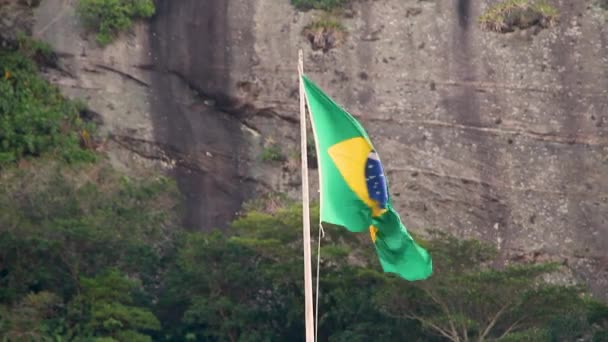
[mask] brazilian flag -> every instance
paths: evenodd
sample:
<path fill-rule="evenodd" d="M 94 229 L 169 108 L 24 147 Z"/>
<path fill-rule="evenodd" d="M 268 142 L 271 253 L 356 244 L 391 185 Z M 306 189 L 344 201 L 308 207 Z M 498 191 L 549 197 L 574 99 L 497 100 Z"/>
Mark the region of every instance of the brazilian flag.
<path fill-rule="evenodd" d="M 320 176 L 321 197 L 320 201 L 321 221 L 341 226 L 354 233 L 369 230 L 384 272 L 394 273 L 407 280 L 420 280 L 429 277 L 432 272 L 432 260 L 429 254 L 413 240 L 402 223 L 398 214 L 392 206 L 386 178 L 380 159 L 367 134 L 359 122 L 337 104 L 306 76 L 302 76 L 317 147 L 317 154 Z"/>

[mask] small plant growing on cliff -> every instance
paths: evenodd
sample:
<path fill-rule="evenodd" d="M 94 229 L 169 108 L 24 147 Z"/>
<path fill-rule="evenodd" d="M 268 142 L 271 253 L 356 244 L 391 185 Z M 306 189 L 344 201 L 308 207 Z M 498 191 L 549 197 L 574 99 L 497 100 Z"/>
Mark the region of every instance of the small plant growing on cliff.
<path fill-rule="evenodd" d="M 18 48 L 18 52 L 25 57 L 34 61 L 41 66 L 48 66 L 55 67 L 57 64 L 57 57 L 52 48 L 49 44 L 33 39 L 33 38 L 22 33 L 17 35 Z"/>
<path fill-rule="evenodd" d="M 291 2 L 297 9 L 302 10 L 318 9 L 323 10 L 329 11 L 335 9 L 343 7 L 349 0 L 291 0 Z"/>
<path fill-rule="evenodd" d="M 282 152 L 280 147 L 276 144 L 271 144 L 263 149 L 262 153 L 262 157 L 261 155 L 263 161 L 284 161 L 285 157 Z"/>
<path fill-rule="evenodd" d="M 515 28 L 524 29 L 536 26 L 546 28 L 552 25 L 557 19 L 558 13 L 557 9 L 544 0 L 505 0 L 490 7 L 484 14 L 479 17 L 479 23 L 484 29 L 502 33 L 515 31 Z"/>
<path fill-rule="evenodd" d="M 338 19 L 330 15 L 324 15 L 319 19 L 315 20 L 305 27 L 303 33 L 311 44 L 314 50 L 322 50 L 325 52 L 339 45 L 344 39 L 346 31 L 345 27 L 342 25 Z"/>
<path fill-rule="evenodd" d="M 96 39 L 99 44 L 103 46 L 109 44 L 116 36 L 119 32 L 127 30 L 131 28 L 133 19 L 144 18 L 150 18 L 155 12 L 155 8 L 153 0 L 79 0 L 77 11 L 84 24 L 87 28 L 96 32 Z"/>

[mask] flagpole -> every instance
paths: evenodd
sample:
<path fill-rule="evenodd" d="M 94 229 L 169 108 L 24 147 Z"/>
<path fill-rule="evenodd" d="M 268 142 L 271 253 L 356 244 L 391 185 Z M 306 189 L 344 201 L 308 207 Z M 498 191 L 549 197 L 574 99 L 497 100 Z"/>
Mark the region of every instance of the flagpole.
<path fill-rule="evenodd" d="M 304 87 L 302 82 L 303 68 L 303 55 L 302 50 L 299 50 L 298 70 L 299 78 L 300 117 L 301 139 L 302 187 L 303 215 L 303 240 L 304 262 L 305 314 L 306 342 L 314 342 L 314 324 L 313 309 L 312 286 L 311 255 L 310 221 L 309 198 L 308 164 L 307 155 L 307 136 L 305 106 L 305 96 Z"/>

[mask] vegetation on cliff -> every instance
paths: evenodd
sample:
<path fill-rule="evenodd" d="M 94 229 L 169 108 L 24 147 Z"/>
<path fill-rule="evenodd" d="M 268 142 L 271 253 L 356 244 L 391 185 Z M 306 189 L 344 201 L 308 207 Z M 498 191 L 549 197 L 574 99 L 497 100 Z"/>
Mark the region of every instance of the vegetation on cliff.
<path fill-rule="evenodd" d="M 52 59 L 52 53 L 48 46 L 23 38 L 19 42 L 19 47 L 17 51 L 0 51 L 0 122 L 0 167 L 7 163 L 14 162 L 29 156 L 39 156 L 46 153 L 52 153 L 68 161 L 83 160 L 90 160 L 95 156 L 80 147 L 82 133 L 91 131 L 92 127 L 80 119 L 79 113 L 83 106 L 78 103 L 64 99 L 56 88 L 38 76 L 39 65 L 34 61 L 44 62 Z"/>
<path fill-rule="evenodd" d="M 343 7 L 350 0 L 291 0 L 291 2 L 296 8 L 300 10 L 319 9 L 328 11 L 339 8 Z"/>
<path fill-rule="evenodd" d="M 264 148 L 261 155 L 261 159 L 264 161 L 283 161 L 286 159 L 284 153 L 283 153 L 280 145 L 275 142 L 271 139 L 268 139 L 265 144 Z"/>
<path fill-rule="evenodd" d="M 292 5 L 297 9 L 303 11 L 314 9 L 322 10 L 319 17 L 312 20 L 309 24 L 305 26 L 302 33 L 310 43 L 314 50 L 322 50 L 325 52 L 340 45 L 344 41 L 346 34 L 346 27 L 341 23 L 340 18 L 344 13 L 344 9 L 350 0 L 291 0 Z"/>
<path fill-rule="evenodd" d="M 52 64 L 54 55 L 49 47 L 22 36 L 16 49 L 0 51 L 0 154 L 0 310 L 0 335 L 3 341 L 21 341 L 72 340 L 90 336 L 125 341 L 149 341 L 149 332 L 161 329 L 159 320 L 138 296 L 143 290 L 156 284 L 155 278 L 162 269 L 160 259 L 171 247 L 172 233 L 180 230 L 175 226 L 178 213 L 173 207 L 174 185 L 162 177 L 144 181 L 132 180 L 117 173 L 105 161 L 105 156 L 90 149 L 91 134 L 95 132 L 93 125 L 82 120 L 79 114 L 84 106 L 62 97 L 58 90 L 38 75 L 41 65 Z"/>
<path fill-rule="evenodd" d="M 107 45 L 115 38 L 118 33 L 131 29 L 134 19 L 145 18 L 151 17 L 155 12 L 155 6 L 153 0 L 79 0 L 77 8 L 77 12 L 81 18 L 86 27 L 96 33 L 96 40 L 101 45 Z"/>
<path fill-rule="evenodd" d="M 504 0 L 489 7 L 479 18 L 479 22 L 483 28 L 501 33 L 514 31 L 516 29 L 526 29 L 535 26 L 543 28 L 549 27 L 557 20 L 558 10 L 545 0 Z"/>
<path fill-rule="evenodd" d="M 336 15 L 326 14 L 321 17 L 313 21 L 305 27 L 303 33 L 307 38 L 311 44 L 314 50 L 322 50 L 325 52 L 339 45 L 344 39 L 346 34 L 346 30 L 337 17 Z"/>

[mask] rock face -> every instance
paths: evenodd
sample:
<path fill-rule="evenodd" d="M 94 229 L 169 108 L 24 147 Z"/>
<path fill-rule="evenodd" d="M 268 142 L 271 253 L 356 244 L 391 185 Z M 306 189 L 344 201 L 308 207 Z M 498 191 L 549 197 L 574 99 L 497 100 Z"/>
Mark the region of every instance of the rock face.
<path fill-rule="evenodd" d="M 31 29 L 33 22 L 33 15 L 30 5 L 27 1 L 11 0 L 0 0 L 0 48 L 7 47 L 15 43 L 18 37 L 19 32 L 27 34 L 31 33 Z M 37 5 L 32 3 L 32 6 Z"/>
<path fill-rule="evenodd" d="M 103 51 L 84 35 L 73 15 L 73 5 L 63 0 L 45 0 L 36 11 L 35 35 L 51 43 L 62 57 L 63 70 L 48 74 L 70 96 L 88 97 L 92 110 L 101 114 L 110 135 L 107 146 L 116 164 L 130 170 L 144 167 L 164 168 L 176 176 L 189 204 L 186 223 L 195 230 L 220 226 L 235 214 L 244 200 L 266 191 L 281 191 L 297 198 L 299 189 L 297 72 L 297 50 L 304 49 L 306 73 L 363 123 L 379 151 L 389 175 L 393 200 L 410 230 L 441 229 L 458 235 L 478 237 L 496 244 L 505 260 L 550 259 L 564 261 L 600 296 L 608 293 L 608 46 L 607 12 L 590 1 L 552 1 L 561 13 L 555 26 L 540 30 L 535 28 L 503 34 L 483 31 L 475 21 L 491 1 L 446 1 L 390 0 L 354 2 L 341 20 L 347 32 L 341 45 L 328 51 L 313 50 L 302 31 L 319 12 L 296 12 L 287 1 L 237 0 L 227 1 L 159 0 L 157 14 L 150 24 L 141 24 Z M 263 150 L 274 143 L 279 145 L 285 161 L 263 161 Z"/>
<path fill-rule="evenodd" d="M 152 109 L 157 139 L 165 142 L 184 154 L 187 165 L 177 165 L 176 175 L 188 204 L 187 225 L 196 229 L 207 229 L 226 224 L 239 209 L 242 202 L 253 194 L 256 187 L 248 173 L 247 159 L 250 155 L 250 148 L 261 137 L 259 133 L 244 123 L 242 115 L 246 109 L 230 90 L 231 72 L 242 70 L 239 58 L 247 58 L 238 54 L 233 55 L 232 46 L 246 54 L 252 41 L 251 37 L 239 37 L 228 43 L 235 34 L 228 26 L 228 15 L 241 15 L 244 27 L 246 20 L 252 20 L 243 13 L 230 12 L 227 2 L 202 1 L 189 1 L 183 2 L 163 1 L 158 4 L 158 15 L 152 24 L 150 32 L 151 52 L 153 56 L 152 88 L 154 96 Z"/>

